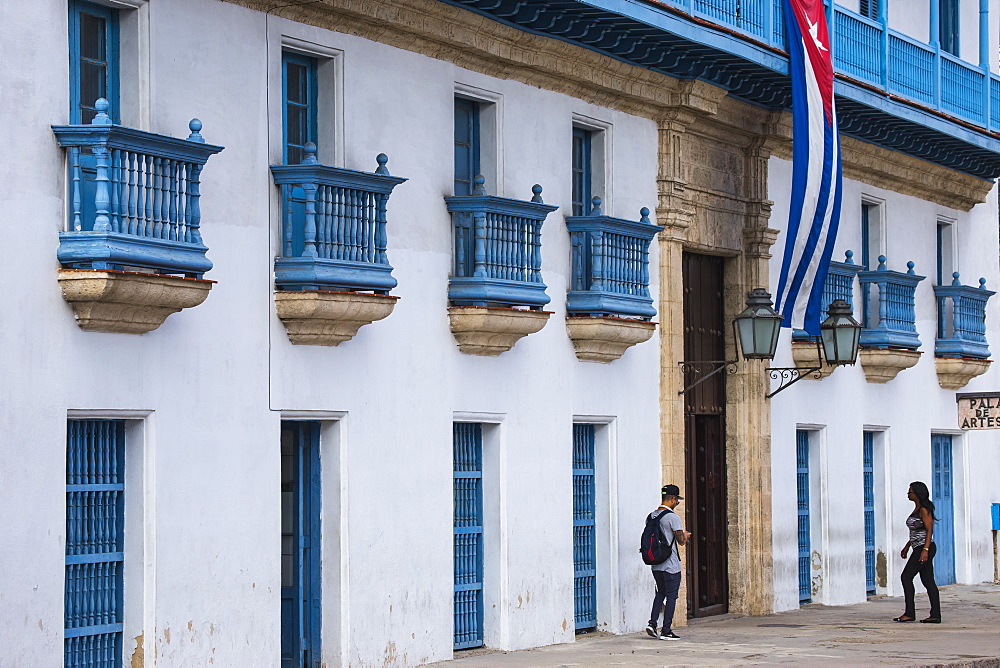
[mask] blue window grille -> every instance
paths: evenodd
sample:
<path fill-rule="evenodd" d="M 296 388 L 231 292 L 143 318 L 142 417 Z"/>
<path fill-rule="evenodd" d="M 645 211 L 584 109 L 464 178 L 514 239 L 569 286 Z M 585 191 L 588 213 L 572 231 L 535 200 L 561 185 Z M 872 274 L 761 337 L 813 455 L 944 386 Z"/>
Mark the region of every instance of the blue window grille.
<path fill-rule="evenodd" d="M 474 179 L 480 172 L 480 107 L 479 103 L 462 98 L 455 98 L 454 123 L 454 157 L 455 165 L 454 192 L 455 196 L 468 196 L 472 194 L 474 189 Z"/>
<path fill-rule="evenodd" d="M 119 34 L 117 10 L 78 0 L 69 0 L 69 24 L 70 124 L 90 123 L 98 113 L 94 102 L 99 99 L 108 100 L 110 106 L 107 113 L 115 122 L 119 122 Z"/>
<path fill-rule="evenodd" d="M 321 511 L 320 424 L 315 422 L 286 421 L 281 424 L 281 515 L 282 519 L 281 590 L 281 664 L 283 668 L 319 668 L 321 664 L 320 632 L 321 628 L 321 532 L 320 515 Z"/>
<path fill-rule="evenodd" d="M 575 627 L 577 631 L 592 629 L 597 625 L 596 579 L 596 511 L 595 444 L 595 426 L 591 424 L 573 424 L 573 463 L 574 581 Z"/>
<path fill-rule="evenodd" d="M 866 589 L 867 595 L 874 595 L 876 591 L 876 581 L 875 506 L 874 483 L 874 432 L 863 431 L 863 472 L 865 559 Z"/>
<path fill-rule="evenodd" d="M 483 497 L 482 464 L 482 425 L 478 423 L 455 423 L 453 427 L 454 501 L 454 649 L 463 649 L 482 646 L 484 642 L 483 625 Z"/>
<path fill-rule="evenodd" d="M 566 217 L 566 225 L 571 234 L 572 254 L 572 280 L 567 299 L 567 310 L 570 316 L 611 316 L 650 319 L 657 314 L 649 291 L 649 263 L 648 250 L 651 241 L 663 228 L 650 222 L 648 209 L 644 207 L 640 210 L 640 221 L 635 221 L 603 215 L 600 197 L 593 197 L 590 216 Z"/>
<path fill-rule="evenodd" d="M 64 663 L 67 668 L 98 666 L 110 668 L 122 665 L 125 461 L 124 422 L 108 420 L 72 420 L 68 422 L 66 497 L 67 506 L 65 564 Z"/>
<path fill-rule="evenodd" d="M 809 603 L 812 597 L 811 580 L 810 498 L 809 491 L 809 432 L 804 430 L 796 430 L 796 450 L 797 472 L 796 480 L 798 519 L 797 525 L 798 541 L 798 575 L 800 604 Z"/>
<path fill-rule="evenodd" d="M 955 565 L 954 515 L 953 484 L 953 443 L 951 434 L 932 434 L 932 484 L 931 488 L 932 498 L 935 504 L 935 521 L 932 539 L 937 548 L 934 560 L 935 579 L 938 585 L 951 584 L 956 582 Z"/>
<path fill-rule="evenodd" d="M 397 285 L 387 254 L 387 206 L 391 190 L 408 179 L 391 176 L 387 168 L 388 157 L 383 153 L 376 156 L 377 167 L 374 174 L 318 164 L 315 144 L 310 142 L 302 147 L 304 157 L 301 164 L 270 166 L 274 182 L 281 187 L 283 208 L 282 243 L 281 256 L 275 260 L 275 281 L 278 288 L 284 290 L 319 290 L 368 291 L 384 294 Z"/>
<path fill-rule="evenodd" d="M 317 61 L 313 58 L 285 52 L 282 57 L 283 79 L 283 124 L 284 144 L 283 157 L 286 165 L 301 164 L 306 156 L 305 146 L 309 143 L 317 144 L 317 105 L 318 94 Z"/>
<path fill-rule="evenodd" d="M 875 271 L 862 271 L 858 274 L 863 296 L 862 328 L 860 343 L 863 347 L 884 349 L 893 348 L 918 350 L 920 343 L 915 323 L 915 292 L 917 285 L 926 277 L 915 275 L 913 261 L 908 261 L 906 273 L 887 270 L 885 256 L 878 256 L 879 265 Z M 877 309 L 873 308 L 877 299 Z"/>
<path fill-rule="evenodd" d="M 548 213 L 559 207 L 544 203 L 541 197 L 542 187 L 536 184 L 532 188 L 533 196 L 530 202 L 488 195 L 485 188 L 485 179 L 478 174 L 473 180 L 472 195 L 445 198 L 452 216 L 454 237 L 454 266 L 449 285 L 449 298 L 452 304 L 460 306 L 493 306 L 510 307 L 519 306 L 537 310 L 549 302 L 541 276 L 541 227 Z"/>
<path fill-rule="evenodd" d="M 961 285 L 959 272 L 954 272 L 952 284 L 948 286 L 934 286 L 937 308 L 938 325 L 935 346 L 935 355 L 939 357 L 965 357 L 981 359 L 990 358 L 990 353 L 986 336 L 986 306 L 989 298 L 996 293 L 985 289 L 986 279 L 980 278 L 978 287 Z"/>
<path fill-rule="evenodd" d="M 959 37 L 959 0 L 939 0 L 939 38 L 941 50 L 955 56 L 959 55 L 960 42 Z"/>
<path fill-rule="evenodd" d="M 584 129 L 574 127 L 572 137 L 572 216 L 585 216 L 591 214 L 592 170 L 592 146 L 593 132 Z"/>
<path fill-rule="evenodd" d="M 863 268 L 859 265 L 855 264 L 853 259 L 854 253 L 848 249 L 845 254 L 845 262 L 830 262 L 828 273 L 824 285 L 822 299 L 824 313 L 831 303 L 839 298 L 845 301 L 854 309 L 853 293 L 854 279 Z M 816 337 L 812 337 L 804 330 L 793 330 L 793 341 L 813 341 Z"/>

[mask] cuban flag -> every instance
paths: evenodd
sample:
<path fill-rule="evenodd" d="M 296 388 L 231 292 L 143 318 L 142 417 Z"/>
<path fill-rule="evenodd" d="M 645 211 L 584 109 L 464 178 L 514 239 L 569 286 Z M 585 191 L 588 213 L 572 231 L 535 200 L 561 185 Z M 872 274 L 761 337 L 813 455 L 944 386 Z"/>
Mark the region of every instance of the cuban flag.
<path fill-rule="evenodd" d="M 783 326 L 806 330 L 809 334 L 818 335 L 827 305 L 822 303 L 822 293 L 839 225 L 842 186 L 841 157 L 833 90 L 834 78 L 829 36 L 823 0 L 784 0 L 792 90 L 793 134 L 793 170 L 788 224 L 775 308 L 783 317 Z"/>

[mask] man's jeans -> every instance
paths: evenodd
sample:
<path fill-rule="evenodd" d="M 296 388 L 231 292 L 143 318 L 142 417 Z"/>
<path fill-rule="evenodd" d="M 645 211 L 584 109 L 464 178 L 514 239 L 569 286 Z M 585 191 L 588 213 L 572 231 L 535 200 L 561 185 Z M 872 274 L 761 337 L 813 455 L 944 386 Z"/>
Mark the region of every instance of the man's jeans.
<path fill-rule="evenodd" d="M 664 611 L 663 631 L 670 631 L 681 579 L 681 573 L 669 573 L 665 571 L 652 570 L 653 576 L 656 583 L 656 591 L 650 618 L 650 622 L 653 626 L 657 626 L 661 610 Z"/>

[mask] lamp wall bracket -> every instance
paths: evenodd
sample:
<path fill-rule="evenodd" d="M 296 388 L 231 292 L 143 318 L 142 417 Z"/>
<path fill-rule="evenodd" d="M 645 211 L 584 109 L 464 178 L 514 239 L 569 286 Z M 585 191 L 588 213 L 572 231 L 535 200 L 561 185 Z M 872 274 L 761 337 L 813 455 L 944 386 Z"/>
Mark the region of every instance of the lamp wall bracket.
<path fill-rule="evenodd" d="M 737 361 L 720 360 L 716 361 L 684 361 L 678 362 L 684 375 L 691 373 L 698 376 L 697 380 L 677 393 L 682 395 L 708 379 L 724 370 L 731 374 L 735 374 L 737 370 Z"/>

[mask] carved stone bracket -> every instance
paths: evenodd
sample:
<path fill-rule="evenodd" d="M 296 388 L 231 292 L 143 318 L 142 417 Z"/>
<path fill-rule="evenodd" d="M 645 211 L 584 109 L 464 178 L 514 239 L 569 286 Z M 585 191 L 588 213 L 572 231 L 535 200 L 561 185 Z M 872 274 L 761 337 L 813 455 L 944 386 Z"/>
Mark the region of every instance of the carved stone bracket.
<path fill-rule="evenodd" d="M 361 327 L 387 317 L 392 311 L 399 297 L 361 293 L 326 291 L 275 291 L 275 299 L 277 314 L 285 326 L 290 341 L 297 345 L 312 345 L 335 346 L 354 337 Z"/>
<path fill-rule="evenodd" d="M 965 386 L 972 379 L 986 372 L 992 362 L 991 360 L 971 358 L 939 358 L 935 359 L 936 368 L 940 386 L 948 390 L 956 390 Z"/>
<path fill-rule="evenodd" d="M 813 342 L 793 341 L 792 346 L 792 357 L 797 367 L 816 367 L 819 369 L 814 372 L 807 375 L 809 379 L 813 379 L 820 380 L 829 376 L 836 370 L 836 366 L 829 365 L 821 358 L 821 354 L 817 345 Z"/>
<path fill-rule="evenodd" d="M 567 317 L 567 330 L 572 341 L 578 358 L 585 361 L 608 363 L 620 358 L 629 347 L 646 341 L 651 338 L 656 328 L 656 323 L 639 320 L 605 317 Z"/>
<path fill-rule="evenodd" d="M 168 316 L 183 309 L 197 306 L 204 301 L 215 282 L 210 280 L 112 270 L 58 269 L 58 279 L 64 299 L 73 307 L 78 326 L 87 331 L 135 334 L 142 334 L 158 328 Z"/>
<path fill-rule="evenodd" d="M 882 384 L 894 379 L 900 371 L 915 366 L 919 360 L 922 353 L 918 351 L 898 349 L 876 349 L 862 348 L 859 352 L 859 359 L 868 382 Z"/>
<path fill-rule="evenodd" d="M 461 352 L 468 354 L 495 356 L 511 349 L 519 339 L 542 329 L 552 312 L 495 307 L 453 306 L 448 309 L 451 328 Z"/>

